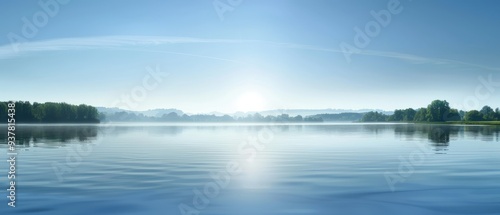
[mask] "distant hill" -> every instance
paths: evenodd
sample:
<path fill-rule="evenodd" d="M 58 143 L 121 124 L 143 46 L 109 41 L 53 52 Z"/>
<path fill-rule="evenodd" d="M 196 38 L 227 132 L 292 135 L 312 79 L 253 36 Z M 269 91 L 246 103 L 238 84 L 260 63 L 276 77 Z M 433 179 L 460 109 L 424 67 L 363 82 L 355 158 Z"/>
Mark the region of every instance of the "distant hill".
<path fill-rule="evenodd" d="M 142 114 L 143 115 L 147 117 L 161 117 L 165 114 L 175 113 L 180 116 L 184 114 L 184 112 L 180 110 L 176 109 L 154 109 L 143 111 L 136 111 L 126 110 L 118 108 L 97 107 L 97 110 L 101 113 L 108 115 L 114 114 L 118 112 L 125 112 L 130 114 L 131 113 L 138 115 Z"/>
<path fill-rule="evenodd" d="M 336 114 L 319 114 L 311 116 L 311 117 L 316 118 L 321 118 L 324 122 L 335 121 L 346 122 L 350 122 L 361 121 L 361 120 L 365 114 L 366 113 L 340 113 Z"/>
<path fill-rule="evenodd" d="M 175 113 L 178 115 L 182 116 L 184 113 L 183 111 L 176 109 L 150 109 L 152 110 L 143 111 L 139 111 L 139 113 L 141 113 L 145 115 L 145 116 L 154 117 L 160 117 L 164 115 L 165 114 Z"/>
<path fill-rule="evenodd" d="M 320 119 L 323 121 L 336 121 L 347 122 L 360 121 L 366 112 L 377 111 L 388 115 L 394 113 L 391 111 L 386 111 L 371 109 L 349 110 L 351 109 L 279 109 L 256 112 L 237 112 L 232 114 L 228 114 L 220 112 L 212 112 L 205 114 L 189 114 L 177 109 L 153 109 L 145 111 L 134 111 L 117 108 L 113 108 L 97 107 L 97 109 L 105 117 L 100 120 L 119 121 L 188 121 L 192 120 L 211 121 L 233 121 L 237 119 L 242 119 L 250 120 L 249 115 L 252 117 L 257 113 L 263 116 L 278 117 L 285 114 L 291 117 L 301 116 L 311 119 Z M 185 114 L 189 115 L 184 118 L 181 117 Z"/>
<path fill-rule="evenodd" d="M 263 111 L 258 112 L 260 114 L 264 116 L 270 115 L 271 116 L 275 116 L 283 114 L 287 114 L 291 116 L 295 116 L 299 115 L 304 116 L 311 116 L 321 114 L 329 114 L 352 113 L 365 113 L 375 111 L 383 113 L 388 115 L 393 113 L 393 111 L 387 111 L 375 109 L 361 109 L 357 110 L 347 109 L 277 109 L 273 110 L 269 110 Z M 238 112 L 231 115 L 238 117 L 248 116 L 246 115 L 251 114 L 257 113 L 257 112 Z"/>
<path fill-rule="evenodd" d="M 287 114 L 291 116 L 295 116 L 299 115 L 304 116 L 311 116 L 321 114 L 329 114 L 352 113 L 365 113 L 375 111 L 388 115 L 393 114 L 393 111 L 387 111 L 376 109 L 361 109 L 357 110 L 349 109 L 275 109 L 273 110 L 245 112 L 226 113 L 215 111 L 207 113 L 205 115 L 213 115 L 218 116 L 229 115 L 235 117 L 244 117 L 258 113 L 264 116 L 277 116 L 283 114 Z M 119 112 L 133 113 L 138 115 L 141 114 L 148 117 L 159 117 L 173 112 L 180 116 L 184 114 L 192 115 L 194 114 L 189 114 L 177 109 L 172 108 L 168 109 L 152 109 L 145 111 L 134 111 L 117 108 L 96 107 L 99 112 L 107 114 L 113 114 Z"/>

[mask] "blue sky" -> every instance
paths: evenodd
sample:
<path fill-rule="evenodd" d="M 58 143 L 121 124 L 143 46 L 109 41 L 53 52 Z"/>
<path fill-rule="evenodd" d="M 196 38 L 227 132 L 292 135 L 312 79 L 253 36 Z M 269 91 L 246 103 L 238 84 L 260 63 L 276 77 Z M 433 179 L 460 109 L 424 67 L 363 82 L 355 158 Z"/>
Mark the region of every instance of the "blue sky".
<path fill-rule="evenodd" d="M 500 108 L 500 85 L 493 88 L 482 87 L 481 77 L 500 82 L 500 13 L 500 2 L 492 0 L 478 2 L 443 0 L 438 1 L 382 0 L 337 1 L 317 0 L 313 1 L 297 0 L 242 0 L 240 4 L 232 5 L 225 0 L 220 0 L 219 6 L 230 10 L 224 12 L 221 19 L 212 0 L 122 1 L 75 0 L 69 1 L 10 1 L 0 2 L 0 71 L 2 75 L 0 83 L 6 90 L 0 92 L 0 100 L 52 101 L 110 107 L 115 106 L 137 110 L 157 108 L 176 108 L 193 113 L 217 111 L 227 112 L 282 108 L 339 108 L 350 109 L 373 108 L 389 110 L 400 108 L 425 106 L 434 99 L 447 99 L 455 108 L 468 109 L 488 104 Z M 366 34 L 365 26 L 378 22 L 379 29 L 370 28 L 373 33 L 365 47 L 355 46 L 356 27 Z M 389 7 L 397 10 L 384 27 L 370 12 L 390 11 Z M 341 43 L 348 44 L 359 51 L 346 59 Z M 163 74 L 160 81 L 151 77 L 149 68 L 157 69 Z M 27 25 L 35 26 L 36 32 L 26 30 Z M 132 98 L 132 102 L 124 103 L 123 96 Z M 155 89 L 145 89 L 144 78 L 150 86 Z M 48 11 L 40 3 L 50 5 Z"/>

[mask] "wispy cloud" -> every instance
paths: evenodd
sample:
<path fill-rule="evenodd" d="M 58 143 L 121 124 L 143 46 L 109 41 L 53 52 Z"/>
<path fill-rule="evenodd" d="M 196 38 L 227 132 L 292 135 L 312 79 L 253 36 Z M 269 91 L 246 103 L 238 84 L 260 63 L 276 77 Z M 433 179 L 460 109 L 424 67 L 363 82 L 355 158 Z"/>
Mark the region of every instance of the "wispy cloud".
<path fill-rule="evenodd" d="M 396 52 L 383 51 L 371 50 L 363 50 L 357 55 L 362 55 L 369 56 L 389 58 L 400 60 L 415 64 L 423 64 L 446 65 L 454 65 L 485 69 L 487 70 L 500 71 L 500 68 L 486 66 L 467 62 L 456 60 L 447 59 L 439 58 L 431 58 L 415 55 Z M 298 44 L 287 43 L 283 43 L 265 42 L 270 44 L 295 49 L 303 49 L 308 50 L 328 52 L 335 53 L 344 54 L 344 52 L 339 49 L 335 49 L 319 47 L 315 46 Z"/>
<path fill-rule="evenodd" d="M 134 46 L 154 45 L 169 44 L 194 43 L 230 43 L 230 40 L 204 39 L 181 37 L 163 37 L 141 36 L 106 36 L 104 37 L 76 38 L 66 38 L 50 40 L 29 42 L 17 44 L 9 44 L 0 46 L 0 59 L 6 59 L 19 57 L 25 54 L 37 52 L 55 51 L 74 50 L 97 49 L 113 49 Z M 170 52 L 170 53 L 177 54 L 189 55 L 197 57 L 209 57 L 207 56 L 195 55 L 191 54 Z M 17 51 L 12 47 L 17 46 Z M 149 50 L 141 50 L 145 52 Z"/>
<path fill-rule="evenodd" d="M 269 41 L 255 40 L 223 39 L 207 39 L 187 37 L 169 37 L 147 36 L 105 36 L 101 37 L 73 38 L 68 38 L 40 41 L 36 41 L 18 44 L 18 51 L 14 51 L 12 43 L 0 46 L 0 59 L 6 59 L 19 57 L 30 53 L 52 51 L 77 50 L 94 49 L 124 49 L 132 51 L 152 52 L 165 53 L 218 60 L 239 63 L 244 63 L 234 60 L 210 56 L 179 52 L 173 52 L 165 50 L 159 50 L 143 49 L 143 46 L 150 46 L 174 44 L 184 44 L 207 43 L 222 44 L 241 43 L 247 44 L 251 43 L 260 44 L 283 48 L 326 52 L 339 54 L 340 57 L 343 53 L 340 49 L 328 48 L 316 46 L 290 43 L 282 43 Z M 404 61 L 415 64 L 452 65 L 484 69 L 487 70 L 500 71 L 500 68 L 491 67 L 457 60 L 437 58 L 432 58 L 409 54 L 394 52 L 371 50 L 364 50 L 357 54 L 362 55 L 395 59 Z M 129 47 L 142 47 L 138 49 Z"/>
<path fill-rule="evenodd" d="M 386 52 L 371 50 L 365 50 L 359 54 L 374 56 L 392 58 L 403 60 L 413 63 L 420 64 L 424 64 L 447 65 L 452 65 L 465 66 L 474 68 L 478 68 L 487 70 L 500 71 L 500 68 L 493 67 L 477 64 L 456 60 L 447 59 L 439 58 L 429 58 L 415 55 L 393 52 Z"/>

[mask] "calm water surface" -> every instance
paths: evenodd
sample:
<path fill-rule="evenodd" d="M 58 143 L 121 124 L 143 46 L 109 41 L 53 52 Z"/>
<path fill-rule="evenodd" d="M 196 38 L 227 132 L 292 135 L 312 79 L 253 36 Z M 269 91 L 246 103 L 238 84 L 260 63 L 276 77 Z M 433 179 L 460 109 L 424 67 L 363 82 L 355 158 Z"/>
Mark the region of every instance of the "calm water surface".
<path fill-rule="evenodd" d="M 456 126 L 393 124 L 292 124 L 286 125 L 170 124 L 116 124 L 112 126 L 50 125 L 18 125 L 16 135 L 18 140 L 17 175 L 17 200 L 15 209 L 6 206 L 8 162 L 0 162 L 2 197 L 0 214 L 159 214 L 174 215 L 181 214 L 179 206 L 188 212 L 210 215 L 359 214 L 500 214 L 500 127 L 486 126 Z M 6 132 L 0 132 L 1 160 L 7 160 Z M 227 165 L 240 172 L 227 172 Z"/>

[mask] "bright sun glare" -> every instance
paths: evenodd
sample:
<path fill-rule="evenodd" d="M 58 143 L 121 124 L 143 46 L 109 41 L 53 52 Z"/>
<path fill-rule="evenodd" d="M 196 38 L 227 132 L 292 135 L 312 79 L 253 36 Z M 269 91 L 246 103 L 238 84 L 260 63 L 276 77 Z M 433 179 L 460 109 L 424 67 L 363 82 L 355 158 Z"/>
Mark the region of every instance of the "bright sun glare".
<path fill-rule="evenodd" d="M 241 111 L 245 112 L 252 111 L 261 111 L 264 107 L 264 103 L 265 103 L 263 98 L 259 93 L 253 92 L 248 92 L 243 94 L 237 99 L 236 105 L 237 111 Z"/>

